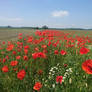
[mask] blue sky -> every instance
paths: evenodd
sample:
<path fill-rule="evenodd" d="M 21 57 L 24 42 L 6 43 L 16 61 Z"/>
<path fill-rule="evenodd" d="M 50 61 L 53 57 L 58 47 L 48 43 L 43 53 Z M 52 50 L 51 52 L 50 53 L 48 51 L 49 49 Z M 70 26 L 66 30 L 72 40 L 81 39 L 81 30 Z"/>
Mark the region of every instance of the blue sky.
<path fill-rule="evenodd" d="M 37 26 L 42 27 L 40 26 L 47 25 L 49 27 L 66 28 L 73 27 L 88 28 L 92 28 L 92 0 L 0 0 L 0 26 L 5 26 L 9 25 L 14 26 Z"/>

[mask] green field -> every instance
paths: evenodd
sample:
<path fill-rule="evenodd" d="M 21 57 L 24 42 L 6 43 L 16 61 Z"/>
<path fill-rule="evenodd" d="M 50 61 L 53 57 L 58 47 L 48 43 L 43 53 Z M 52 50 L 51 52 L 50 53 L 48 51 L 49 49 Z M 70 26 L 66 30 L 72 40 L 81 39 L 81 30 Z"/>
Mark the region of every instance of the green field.
<path fill-rule="evenodd" d="M 1 39 L 0 48 L 0 92 L 62 92 L 92 92 L 92 31 L 84 30 L 42 30 L 36 31 L 36 29 L 10 28 L 4 28 L 0 29 L 0 41 Z M 10 41 L 8 42 L 3 42 L 5 41 Z M 18 33 L 23 33 L 23 36 L 22 34 Z M 9 40 L 14 40 L 12 41 Z"/>
<path fill-rule="evenodd" d="M 23 35 L 28 35 L 29 33 L 29 35 L 33 34 L 36 30 L 37 29 L 33 29 L 21 28 L 0 28 L 0 40 L 2 41 L 13 40 L 17 40 L 17 37 L 18 33 L 23 33 Z M 66 33 L 71 33 L 75 35 L 83 35 L 88 36 L 86 35 L 91 36 L 92 32 L 90 29 L 90 31 L 88 30 L 59 30 Z"/>

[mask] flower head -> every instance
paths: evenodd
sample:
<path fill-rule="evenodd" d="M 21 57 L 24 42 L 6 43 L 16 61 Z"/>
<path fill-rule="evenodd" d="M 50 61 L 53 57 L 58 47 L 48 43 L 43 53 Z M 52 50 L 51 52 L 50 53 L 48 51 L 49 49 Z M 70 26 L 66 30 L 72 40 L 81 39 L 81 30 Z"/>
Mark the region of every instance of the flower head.
<path fill-rule="evenodd" d="M 16 66 L 18 63 L 18 61 L 11 61 L 10 65 L 12 66 Z"/>
<path fill-rule="evenodd" d="M 86 61 L 82 63 L 82 68 L 86 73 L 91 74 L 92 74 L 92 60 L 90 59 L 86 60 Z"/>
<path fill-rule="evenodd" d="M 63 79 L 63 76 L 57 76 L 56 78 L 56 82 L 61 84 Z"/>
<path fill-rule="evenodd" d="M 61 53 L 60 51 L 61 55 L 66 55 L 68 53 L 66 51 L 62 50 L 61 49 Z"/>
<path fill-rule="evenodd" d="M 24 76 L 25 78 L 26 73 L 24 69 L 22 70 L 20 70 L 17 74 L 17 78 L 21 80 L 23 80 Z"/>
<path fill-rule="evenodd" d="M 3 72 L 8 72 L 8 70 L 9 70 L 7 66 L 4 66 L 2 69 Z"/>
<path fill-rule="evenodd" d="M 33 88 L 35 90 L 39 91 L 42 86 L 43 85 L 39 82 L 36 82 Z"/>
<path fill-rule="evenodd" d="M 88 49 L 84 47 L 83 46 L 80 50 L 80 53 L 81 55 L 86 54 L 89 52 L 89 49 Z"/>

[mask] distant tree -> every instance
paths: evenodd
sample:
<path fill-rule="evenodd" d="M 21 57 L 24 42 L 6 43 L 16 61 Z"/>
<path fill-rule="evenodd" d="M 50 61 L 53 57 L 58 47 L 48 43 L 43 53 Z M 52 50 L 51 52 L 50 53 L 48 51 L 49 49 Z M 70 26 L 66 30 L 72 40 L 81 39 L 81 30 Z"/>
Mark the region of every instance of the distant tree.
<path fill-rule="evenodd" d="M 39 29 L 39 27 L 35 27 L 35 29 Z"/>
<path fill-rule="evenodd" d="M 43 27 L 42 25 L 42 29 L 48 29 L 48 26 L 44 25 Z"/>
<path fill-rule="evenodd" d="M 12 27 L 8 25 L 7 27 L 10 28 Z"/>

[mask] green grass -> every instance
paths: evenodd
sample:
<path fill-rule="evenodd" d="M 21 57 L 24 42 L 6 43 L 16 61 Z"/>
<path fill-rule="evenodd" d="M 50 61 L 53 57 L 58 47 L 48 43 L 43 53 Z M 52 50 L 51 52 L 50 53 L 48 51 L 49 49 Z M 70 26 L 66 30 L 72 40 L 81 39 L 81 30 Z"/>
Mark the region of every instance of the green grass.
<path fill-rule="evenodd" d="M 63 39 L 58 43 L 58 36 L 53 37 L 51 36 L 49 37 L 54 39 L 52 40 L 51 41 L 51 45 L 48 45 L 50 38 L 49 40 L 48 35 L 46 36 L 36 36 L 38 35 L 33 36 L 35 30 L 27 29 L 0 29 L 0 38 L 3 42 L 4 39 L 5 41 L 12 40 L 17 40 L 17 35 L 18 33 L 22 33 L 25 35 L 32 35 L 33 37 L 32 41 L 30 42 L 28 42 L 28 38 L 29 40 L 31 39 L 30 37 L 26 37 L 26 40 L 22 39 L 19 39 L 19 40 L 15 42 L 11 42 L 11 44 L 1 44 L 0 49 L 0 61 L 1 59 L 0 66 L 0 91 L 3 92 L 38 92 L 36 91 L 35 91 L 34 86 L 36 82 L 40 82 L 42 85 L 42 86 L 39 91 L 40 92 L 92 92 L 92 75 L 87 74 L 82 68 L 82 64 L 85 60 L 92 59 L 92 49 L 86 54 L 81 55 L 80 52 L 80 48 L 82 48 L 78 46 L 70 47 L 67 48 L 67 42 L 65 38 L 64 37 L 66 34 L 63 35 Z M 81 35 L 80 37 L 82 37 L 82 35 L 88 35 L 91 36 L 92 32 L 90 31 L 83 31 L 77 30 L 79 31 L 65 30 L 60 30 L 66 33 L 70 33 L 70 36 L 68 37 L 67 35 L 67 38 L 70 38 L 71 35 L 71 37 L 75 35 Z M 26 73 L 23 79 L 21 81 L 17 75 L 21 69 L 25 70 Z M 64 79 L 63 80 L 61 84 L 57 83 L 56 84 L 56 80 L 57 76 L 63 76 Z M 14 66 L 11 65 L 11 61 L 15 61 L 17 60 L 18 62 L 18 64 Z M 10 69 L 6 72 L 1 69 L 5 66 L 6 66 Z M 77 39 L 77 37 L 74 43 L 71 43 L 71 39 L 67 39 L 70 41 L 68 44 L 75 44 Z M 67 53 L 65 54 L 61 54 L 62 49 L 63 50 Z M 16 60 L 16 56 L 20 56 L 21 58 Z M 24 59 L 24 56 L 27 56 L 28 60 Z M 55 50 L 59 51 L 58 52 L 58 54 L 55 54 Z M 39 73 L 39 70 L 42 70 L 42 73 Z M 67 64 L 67 66 L 66 67 L 63 65 Z M 88 43 L 84 43 L 87 45 L 89 44 Z M 24 73 L 23 73 L 21 76 L 20 74 L 21 78 Z M 89 43 L 91 46 L 92 42 L 90 43 Z M 62 32 L 61 35 L 60 37 L 62 37 Z M 24 52 L 29 51 L 26 53 Z M 16 70 L 16 71 L 14 70 L 15 68 Z M 56 44 L 57 46 L 54 45 Z M 8 56 L 9 58 L 6 57 Z M 52 86 L 55 85 L 54 87 Z M 12 47 L 11 45 L 12 43 Z M 26 49 L 25 47 L 26 45 Z M 38 47 L 38 51 L 37 49 Z M 77 50 L 77 54 L 76 52 Z"/>

